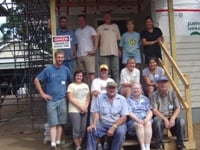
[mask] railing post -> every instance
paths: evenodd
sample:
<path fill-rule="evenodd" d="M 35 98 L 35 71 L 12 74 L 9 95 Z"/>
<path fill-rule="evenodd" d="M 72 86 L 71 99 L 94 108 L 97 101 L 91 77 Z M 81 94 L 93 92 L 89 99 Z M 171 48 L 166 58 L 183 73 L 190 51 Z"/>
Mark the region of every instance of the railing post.
<path fill-rule="evenodd" d="M 187 110 L 186 108 L 186 113 L 187 127 L 188 136 L 189 140 L 192 140 L 193 142 L 193 131 L 192 118 L 192 114 L 191 101 L 190 86 L 186 86 L 188 87 L 185 87 L 185 98 L 187 105 L 188 103 L 189 108 Z M 185 79 L 186 78 L 189 83 L 190 81 L 189 75 L 185 75 Z"/>
<path fill-rule="evenodd" d="M 174 22 L 174 15 L 173 4 L 173 0 L 167 0 L 168 8 L 168 14 L 169 26 L 170 38 L 170 42 L 171 54 L 175 62 L 176 62 L 177 59 L 176 54 L 176 41 Z M 177 86 L 178 86 L 178 79 L 176 75 L 176 71 L 175 73 L 174 68 L 172 68 L 172 70 L 173 78 Z"/>

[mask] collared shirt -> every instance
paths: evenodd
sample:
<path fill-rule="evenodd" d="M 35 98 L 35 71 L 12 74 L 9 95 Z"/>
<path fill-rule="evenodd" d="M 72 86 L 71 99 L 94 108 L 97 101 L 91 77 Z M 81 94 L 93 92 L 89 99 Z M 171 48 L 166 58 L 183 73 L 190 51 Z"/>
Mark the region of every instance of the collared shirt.
<path fill-rule="evenodd" d="M 154 109 L 156 109 L 166 117 L 168 117 L 169 118 L 177 108 L 180 108 L 180 104 L 176 94 L 174 91 L 170 90 L 169 89 L 166 96 L 161 95 L 159 91 L 160 90 L 156 90 L 156 91 L 152 93 L 151 97 L 152 107 Z"/>
<path fill-rule="evenodd" d="M 100 123 L 110 125 L 114 124 L 119 118 L 123 116 L 127 116 L 129 114 L 128 109 L 127 101 L 126 101 L 125 97 L 122 96 L 118 94 L 117 93 L 112 103 L 109 100 L 107 93 L 103 93 L 98 96 L 96 101 L 95 104 L 94 108 L 94 112 L 98 112 L 100 116 Z"/>
<path fill-rule="evenodd" d="M 102 80 L 100 77 L 95 79 L 92 81 L 91 90 L 91 92 L 95 91 L 99 91 L 101 93 L 106 93 L 106 86 L 108 82 L 113 82 L 114 80 L 110 78 L 105 79 L 107 80 Z M 92 113 L 94 110 L 94 105 L 97 97 L 93 95 L 92 98 L 90 110 Z"/>
<path fill-rule="evenodd" d="M 143 119 L 146 117 L 148 110 L 149 112 L 152 108 L 149 100 L 146 96 L 142 95 L 141 95 L 139 100 L 137 100 L 132 96 L 130 96 L 127 100 L 129 108 L 129 112 L 133 112 L 138 118 Z"/>
<path fill-rule="evenodd" d="M 63 50 L 65 53 L 65 60 L 73 60 L 74 59 L 73 54 L 73 50 L 75 46 L 76 43 L 77 45 L 77 40 L 75 36 L 73 31 L 69 29 L 63 30 L 59 28 L 57 30 L 57 35 L 69 35 L 70 37 L 71 47 L 66 49 L 60 49 Z"/>

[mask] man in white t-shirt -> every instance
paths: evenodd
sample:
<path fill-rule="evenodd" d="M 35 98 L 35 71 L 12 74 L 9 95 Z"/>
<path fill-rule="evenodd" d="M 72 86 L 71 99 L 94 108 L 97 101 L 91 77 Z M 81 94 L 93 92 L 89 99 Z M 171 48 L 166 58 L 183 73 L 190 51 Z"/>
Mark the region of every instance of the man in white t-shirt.
<path fill-rule="evenodd" d="M 95 77 L 95 53 L 98 46 L 98 38 L 97 33 L 94 28 L 86 24 L 86 17 L 83 15 L 79 15 L 78 18 L 78 22 L 80 27 L 75 31 L 75 35 L 77 39 L 78 44 L 77 51 L 77 65 L 78 69 L 85 71 L 85 81 L 90 85 L 92 81 Z M 87 75 L 89 75 L 89 79 L 88 80 Z"/>
<path fill-rule="evenodd" d="M 91 86 L 91 90 L 92 98 L 90 111 L 91 113 L 90 112 L 91 117 L 90 118 L 90 122 L 92 122 L 92 117 L 94 105 L 96 98 L 100 93 L 106 93 L 106 86 L 108 82 L 114 81 L 114 80 L 108 77 L 108 70 L 109 70 L 107 65 L 106 64 L 102 64 L 102 66 L 101 64 L 99 69 L 100 73 L 100 77 L 94 79 Z"/>
<path fill-rule="evenodd" d="M 118 25 L 114 23 L 111 22 L 111 15 L 109 12 L 105 12 L 107 13 L 104 13 L 104 19 L 105 23 L 101 25 L 97 28 L 97 32 L 99 36 L 100 48 L 100 54 L 101 58 L 100 60 L 100 64 L 107 64 L 110 69 L 111 76 L 118 84 L 119 82 L 119 56 L 121 56 L 121 52 L 119 48 L 119 41 L 121 38 L 121 37 Z"/>

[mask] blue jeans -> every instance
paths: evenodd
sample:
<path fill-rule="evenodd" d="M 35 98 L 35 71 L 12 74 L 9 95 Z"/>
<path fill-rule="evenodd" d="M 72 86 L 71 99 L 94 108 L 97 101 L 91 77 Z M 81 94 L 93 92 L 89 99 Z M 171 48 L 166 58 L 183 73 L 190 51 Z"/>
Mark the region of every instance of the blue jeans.
<path fill-rule="evenodd" d="M 175 126 L 170 129 L 170 130 L 172 134 L 173 135 L 177 137 L 177 144 L 182 144 L 184 140 L 185 136 L 185 122 L 183 118 L 176 118 L 175 121 Z M 157 117 L 155 117 L 153 121 L 153 132 L 155 139 L 156 137 L 156 141 L 158 144 L 162 144 L 163 134 L 163 130 L 165 127 L 164 122 L 161 118 Z"/>
<path fill-rule="evenodd" d="M 110 56 L 101 56 L 100 59 L 100 64 L 105 64 L 109 67 L 110 71 L 111 77 L 112 78 L 119 84 L 119 57 L 117 56 L 112 55 Z"/>
<path fill-rule="evenodd" d="M 75 61 L 73 60 L 64 60 L 63 63 L 64 66 L 65 64 L 66 68 L 67 66 L 73 76 L 74 71 L 74 67 Z"/>
<path fill-rule="evenodd" d="M 96 150 L 97 141 L 95 140 L 98 138 L 100 138 L 106 135 L 108 130 L 111 126 L 112 125 L 98 124 L 95 131 L 94 129 L 92 132 L 88 132 L 87 143 L 87 150 Z M 114 134 L 113 137 L 112 143 L 111 150 L 120 150 L 121 147 L 125 140 L 125 137 L 127 129 L 125 124 L 124 124 L 120 126 L 116 129 Z"/>

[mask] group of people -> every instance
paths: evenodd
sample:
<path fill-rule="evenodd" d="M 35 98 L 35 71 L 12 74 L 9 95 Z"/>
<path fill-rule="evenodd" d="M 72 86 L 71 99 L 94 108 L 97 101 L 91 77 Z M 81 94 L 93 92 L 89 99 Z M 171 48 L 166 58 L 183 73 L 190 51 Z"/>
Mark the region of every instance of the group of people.
<path fill-rule="evenodd" d="M 55 63 L 44 68 L 37 76 L 34 81 L 36 88 L 47 105 L 47 117 L 50 128 L 51 150 L 61 150 L 61 141 L 63 126 L 67 121 L 67 113 L 71 124 L 72 124 L 73 138 L 76 150 L 82 150 L 83 139 L 87 133 L 87 139 L 86 150 L 99 150 L 111 148 L 111 150 L 119 150 L 123 144 L 127 135 L 136 135 L 140 144 L 141 150 L 150 150 L 150 143 L 153 134 L 156 140 L 156 146 L 158 150 L 163 149 L 163 128 L 171 130 L 172 134 L 177 136 L 177 149 L 182 150 L 186 147 L 184 146 L 185 130 L 185 123 L 183 119 L 178 117 L 181 107 L 175 92 L 168 89 L 168 79 L 165 75 L 164 71 L 157 63 L 157 58 L 161 58 L 161 54 L 159 42 L 163 40 L 162 33 L 158 28 L 154 28 L 151 17 L 146 17 L 146 29 L 140 34 L 134 31 L 134 23 L 132 19 L 127 21 L 127 32 L 121 36 L 117 25 L 111 23 L 111 14 L 107 11 L 104 15 L 105 23 L 97 28 L 97 31 L 92 27 L 86 24 L 86 18 L 82 15 L 78 16 L 78 20 L 80 27 L 74 33 L 67 28 L 67 18 L 62 16 L 59 20 L 60 26 L 56 34 L 63 35 L 68 34 L 70 37 L 71 47 L 66 50 L 62 49 L 55 52 Z M 99 77 L 95 78 L 95 54 L 99 44 L 100 56 Z M 141 75 L 139 67 L 142 62 L 140 50 L 140 38 L 144 47 L 145 61 L 147 67 L 143 69 Z M 119 72 L 119 57 L 122 53 L 122 62 L 126 66 Z M 77 58 L 77 70 L 74 70 L 74 62 Z M 89 125 L 86 123 L 89 115 Z M 45 83 L 45 91 L 42 83 Z M 144 84 L 140 84 L 143 79 Z M 140 78 L 142 73 L 142 79 Z"/>
<path fill-rule="evenodd" d="M 110 69 L 110 74 L 114 80 L 118 83 L 120 79 L 119 74 L 120 69 L 119 66 L 119 58 L 122 57 L 122 64 L 125 65 L 129 57 L 135 59 L 137 68 L 140 68 L 140 64 L 142 63 L 142 58 L 143 52 L 145 57 L 145 64 L 147 64 L 148 59 L 151 57 L 162 58 L 161 51 L 159 44 L 160 41 L 163 41 L 163 36 L 161 30 L 158 28 L 153 26 L 153 19 L 149 16 L 145 18 L 145 29 L 141 33 L 141 34 L 135 31 L 134 19 L 128 19 L 126 25 L 127 31 L 121 37 L 120 32 L 118 25 L 112 22 L 112 17 L 110 12 L 105 12 L 103 18 L 104 16 L 104 24 L 98 26 L 96 30 L 91 26 L 87 24 L 86 17 L 85 15 L 78 15 L 78 21 L 79 27 L 74 31 L 68 28 L 68 22 L 67 17 L 63 16 L 59 17 L 59 24 L 56 31 L 57 35 L 68 35 L 70 39 L 70 47 L 61 50 L 65 51 L 65 56 L 64 63 L 70 70 L 73 75 L 74 71 L 74 66 L 76 61 L 76 68 L 83 70 L 85 75 L 84 81 L 90 84 L 95 77 L 95 70 L 96 62 L 95 58 L 97 54 L 97 49 L 99 50 L 98 55 L 99 55 L 98 64 L 106 64 Z M 51 28 L 49 22 L 49 30 Z"/>

